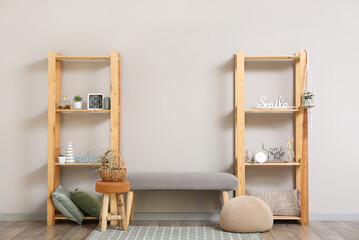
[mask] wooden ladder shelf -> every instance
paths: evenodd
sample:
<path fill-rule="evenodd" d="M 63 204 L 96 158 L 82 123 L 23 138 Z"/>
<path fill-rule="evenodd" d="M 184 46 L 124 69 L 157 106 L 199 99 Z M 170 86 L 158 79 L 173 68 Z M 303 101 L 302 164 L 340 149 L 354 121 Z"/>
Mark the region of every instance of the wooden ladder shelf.
<path fill-rule="evenodd" d="M 245 56 L 243 50 L 238 50 L 235 56 L 235 170 L 235 174 L 239 180 L 239 184 L 236 192 L 236 196 L 245 195 L 245 178 L 246 166 L 295 166 L 296 170 L 296 189 L 301 191 L 301 216 L 274 216 L 274 219 L 283 220 L 299 220 L 302 225 L 308 225 L 309 212 L 308 211 L 308 132 L 307 111 L 302 106 L 301 98 L 302 96 L 306 70 L 307 55 L 305 50 L 300 50 L 300 52 L 293 55 L 263 56 Z M 266 113 L 280 113 L 286 112 L 295 114 L 295 150 L 296 162 L 282 163 L 265 163 L 261 164 L 251 163 L 246 163 L 245 158 L 245 114 L 260 113 Z M 245 61 L 248 60 L 295 60 L 295 109 L 262 110 L 254 109 L 245 109 L 245 92 L 244 85 Z"/>
<path fill-rule="evenodd" d="M 120 95 L 120 54 L 116 51 L 111 51 L 109 56 L 61 56 L 61 54 L 51 50 L 48 54 L 48 177 L 47 200 L 47 225 L 55 225 L 55 219 L 68 219 L 61 214 L 57 214 L 52 199 L 52 194 L 60 184 L 60 170 L 61 166 L 95 166 L 99 164 L 85 163 L 70 163 L 60 164 L 58 161 L 58 155 L 60 154 L 61 138 L 61 116 L 63 113 L 70 114 L 75 114 L 80 112 L 93 113 L 110 113 L 110 149 L 120 152 Z M 58 109 L 57 105 L 61 98 L 61 66 L 62 62 L 67 60 L 81 60 L 85 61 L 96 60 L 102 60 L 109 61 L 110 65 L 110 76 L 111 110 L 62 110 Z M 111 199 L 111 212 L 117 212 L 116 198 L 112 196 Z M 95 219 L 97 218 L 85 216 L 85 219 Z M 113 225 L 117 222 L 110 222 Z"/>

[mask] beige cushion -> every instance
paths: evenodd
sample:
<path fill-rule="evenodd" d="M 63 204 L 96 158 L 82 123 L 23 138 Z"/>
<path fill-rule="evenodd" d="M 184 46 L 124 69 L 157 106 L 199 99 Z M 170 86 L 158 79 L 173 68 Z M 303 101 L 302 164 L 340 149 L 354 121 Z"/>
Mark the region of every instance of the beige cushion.
<path fill-rule="evenodd" d="M 301 203 L 300 194 L 300 190 L 288 190 L 284 191 L 272 190 L 254 190 L 246 189 L 246 196 L 252 196 L 257 197 L 261 199 L 266 202 L 272 211 L 273 215 L 292 216 L 300 216 L 300 209 Z"/>
<path fill-rule="evenodd" d="M 220 213 L 220 224 L 223 229 L 230 232 L 262 232 L 267 231 L 271 229 L 273 225 L 273 215 L 268 205 L 262 200 L 258 198 L 249 196 L 241 196 L 232 199 L 225 204 Z"/>

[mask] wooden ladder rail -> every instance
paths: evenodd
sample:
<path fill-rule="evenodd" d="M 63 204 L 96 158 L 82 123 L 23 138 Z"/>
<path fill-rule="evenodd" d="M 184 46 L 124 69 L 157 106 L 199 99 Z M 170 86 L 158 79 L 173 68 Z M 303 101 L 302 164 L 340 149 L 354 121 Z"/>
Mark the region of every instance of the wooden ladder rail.
<path fill-rule="evenodd" d="M 299 54 L 299 59 L 295 59 L 295 104 L 297 109 L 299 109 L 295 116 L 295 127 L 296 125 L 295 136 L 296 141 L 295 144 L 295 155 L 296 162 L 300 162 L 300 166 L 296 166 L 296 189 L 301 191 L 301 218 L 300 220 L 302 225 L 308 225 L 309 221 L 308 186 L 308 122 L 307 113 L 306 109 L 302 107 L 302 99 L 303 89 L 305 81 L 307 58 L 307 54 L 305 50 L 300 50 Z"/>
<path fill-rule="evenodd" d="M 56 107 L 57 103 L 61 98 L 61 61 L 55 59 L 61 54 L 55 52 L 51 50 L 48 54 L 48 170 L 47 205 L 47 225 L 55 225 L 55 207 L 53 203 L 51 195 L 60 184 L 60 166 L 56 166 L 55 164 L 57 156 L 60 154 L 61 136 L 61 113 L 56 111 Z"/>

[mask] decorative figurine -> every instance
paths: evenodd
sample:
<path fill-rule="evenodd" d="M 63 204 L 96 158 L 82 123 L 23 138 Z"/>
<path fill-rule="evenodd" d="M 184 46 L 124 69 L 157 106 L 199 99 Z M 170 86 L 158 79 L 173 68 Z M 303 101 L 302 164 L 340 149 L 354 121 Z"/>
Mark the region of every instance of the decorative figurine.
<path fill-rule="evenodd" d="M 66 148 L 66 163 L 74 163 L 74 155 L 73 151 L 72 142 L 68 142 Z"/>
<path fill-rule="evenodd" d="M 294 140 L 293 138 L 291 142 L 288 138 L 287 140 L 287 144 L 288 156 L 288 160 L 290 161 L 294 161 L 294 156 L 295 158 L 294 152 L 292 148 L 293 143 L 294 145 Z"/>

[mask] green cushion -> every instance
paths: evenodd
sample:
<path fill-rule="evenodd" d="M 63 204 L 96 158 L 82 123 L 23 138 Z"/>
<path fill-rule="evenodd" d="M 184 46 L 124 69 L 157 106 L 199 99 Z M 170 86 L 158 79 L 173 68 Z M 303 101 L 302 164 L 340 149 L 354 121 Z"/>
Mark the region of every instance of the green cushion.
<path fill-rule="evenodd" d="M 75 191 L 71 191 L 70 193 L 72 201 L 76 203 L 76 205 L 86 213 L 91 216 L 99 218 L 100 217 L 101 207 L 101 202 L 100 198 L 95 195 L 96 194 L 91 193 L 86 190 L 77 188 Z"/>
<path fill-rule="evenodd" d="M 67 217 L 71 220 L 76 222 L 81 225 L 84 218 L 84 214 L 76 205 L 70 198 L 70 192 L 66 189 L 64 188 L 60 185 L 56 190 L 56 191 L 52 193 L 52 197 L 54 204 L 59 211 L 66 217 Z"/>

